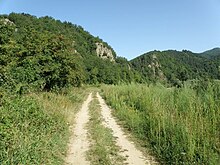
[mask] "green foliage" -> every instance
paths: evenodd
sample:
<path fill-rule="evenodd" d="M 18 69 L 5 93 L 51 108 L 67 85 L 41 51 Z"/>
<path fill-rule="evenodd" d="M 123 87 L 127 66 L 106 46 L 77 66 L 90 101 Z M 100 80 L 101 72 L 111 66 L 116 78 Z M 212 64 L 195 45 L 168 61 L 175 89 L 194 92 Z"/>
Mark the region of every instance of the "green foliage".
<path fill-rule="evenodd" d="M 8 98 L 0 108 L 0 148 L 0 164 L 4 165 L 9 164 L 59 164 L 63 162 L 62 157 L 66 145 L 62 143 L 63 138 L 67 132 L 68 128 L 63 117 L 58 115 L 45 113 L 41 106 L 37 102 L 36 100 L 30 97 L 16 97 L 12 98 Z"/>
<path fill-rule="evenodd" d="M 101 83 L 108 84 L 119 84 L 120 82 L 127 83 L 136 82 L 140 82 L 143 80 L 142 79 L 139 73 L 132 68 L 131 68 L 129 63 L 127 60 L 123 60 L 125 61 L 119 63 L 117 60 L 119 58 L 116 58 L 116 62 L 115 63 L 109 62 L 111 61 L 101 59 L 96 57 L 92 57 L 90 58 L 85 60 L 85 64 L 87 73 L 87 78 L 86 83 L 91 84 L 97 84 Z"/>
<path fill-rule="evenodd" d="M 202 89 L 199 81 L 197 83 L 188 87 L 188 85 L 183 88 L 166 88 L 160 85 L 152 86 L 148 87 L 143 85 L 103 86 L 103 93 L 108 103 L 115 109 L 114 113 L 120 120 L 124 121 L 124 126 L 133 133 L 137 137 L 146 142 L 146 146 L 149 145 L 158 157 L 167 164 L 211 164 L 219 164 L 220 158 L 220 140 L 219 136 L 220 106 L 220 84 L 218 83 L 201 82 L 202 84 L 206 83 L 207 85 L 203 88 Z"/>
<path fill-rule="evenodd" d="M 30 91 L 31 90 L 50 90 L 54 88 L 60 88 L 71 85 L 75 86 L 79 86 L 84 80 L 84 75 L 85 75 L 82 64 L 80 55 L 76 54 L 72 46 L 72 42 L 67 38 L 61 34 L 57 35 L 47 31 L 38 32 L 36 28 L 30 27 L 27 24 L 27 27 L 18 27 L 18 31 L 15 31 L 15 27 L 11 25 L 6 25 L 3 23 L 0 25 L 2 26 L 0 36 L 2 43 L 0 48 L 1 50 L 0 59 L 1 71 L 1 85 L 4 85 L 5 87 L 15 91 L 19 93 L 28 92 L 23 89 Z M 5 29 L 6 29 L 12 33 L 4 34 Z M 18 20 L 20 15 L 14 14 Z M 23 19 L 21 23 L 24 21 Z"/>

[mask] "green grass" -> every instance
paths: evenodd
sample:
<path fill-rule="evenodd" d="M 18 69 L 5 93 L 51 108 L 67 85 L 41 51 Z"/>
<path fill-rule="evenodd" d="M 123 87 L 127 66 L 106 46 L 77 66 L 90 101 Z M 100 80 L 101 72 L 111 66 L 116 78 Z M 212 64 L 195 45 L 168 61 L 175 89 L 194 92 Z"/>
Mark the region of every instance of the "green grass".
<path fill-rule="evenodd" d="M 149 86 L 130 84 L 132 85 L 110 86 L 103 86 L 102 89 L 108 104 L 112 106 L 115 110 L 113 114 L 123 121 L 125 127 L 140 139 L 145 141 L 147 146 L 149 145 L 159 159 L 167 164 L 196 164 L 215 165 L 219 164 L 220 158 L 220 101 L 220 88 L 215 85 L 211 85 L 203 92 L 186 87 L 180 89 L 172 88 L 166 88 L 160 85 Z"/>
<path fill-rule="evenodd" d="M 82 103 L 87 93 L 87 89 L 77 88 L 69 89 L 58 94 L 47 92 L 18 96 L 7 96 L 1 100 L 0 113 L 0 165 L 19 164 L 45 164 L 58 165 L 63 164 L 67 149 L 67 144 L 70 135 L 69 130 L 69 125 L 73 124 L 72 119 Z"/>
<path fill-rule="evenodd" d="M 101 117 L 101 110 L 97 98 L 91 102 L 89 109 L 90 109 L 89 113 L 91 117 L 87 127 L 88 127 L 89 133 L 89 137 L 91 141 L 91 144 L 90 149 L 88 152 L 88 159 L 90 160 L 91 164 L 92 165 L 119 165 L 123 164 L 123 157 L 118 154 L 119 152 L 119 147 L 117 147 L 115 143 L 116 143 L 111 130 L 105 127 L 102 123 L 103 119 Z"/>

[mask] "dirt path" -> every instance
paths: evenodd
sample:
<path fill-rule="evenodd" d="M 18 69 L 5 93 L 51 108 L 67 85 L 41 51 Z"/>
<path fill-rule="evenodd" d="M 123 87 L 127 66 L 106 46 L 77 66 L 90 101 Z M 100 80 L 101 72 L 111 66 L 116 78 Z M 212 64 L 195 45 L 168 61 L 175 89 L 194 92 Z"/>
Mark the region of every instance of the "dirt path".
<path fill-rule="evenodd" d="M 130 165 L 146 165 L 151 164 L 149 160 L 146 159 L 140 151 L 136 149 L 133 143 L 128 140 L 125 134 L 120 127 L 116 122 L 111 113 L 109 108 L 108 107 L 105 102 L 97 92 L 97 97 L 100 103 L 100 104 L 102 111 L 103 112 L 101 112 L 105 122 L 105 125 L 113 131 L 113 136 L 117 138 L 116 141 L 117 145 L 121 148 L 122 152 L 121 151 L 122 156 L 126 157 L 127 159 L 125 162 Z"/>
<path fill-rule="evenodd" d="M 90 93 L 87 99 L 83 104 L 81 109 L 77 114 L 75 118 L 75 125 L 72 131 L 73 133 L 69 143 L 69 151 L 66 160 L 66 164 L 69 165 L 88 165 L 91 163 L 90 162 L 86 160 L 86 153 L 89 149 L 90 147 L 89 140 L 87 136 L 87 132 L 86 125 L 89 121 L 89 111 L 88 113 L 90 103 L 93 99 L 92 97 L 92 93 Z M 131 141 L 129 141 L 125 134 L 122 130 L 120 126 L 118 125 L 113 117 L 109 108 L 104 101 L 101 96 L 97 92 L 97 97 L 101 107 L 101 114 L 104 120 L 103 121 L 104 126 L 112 130 L 112 136 L 116 137 L 116 145 L 120 147 L 121 151 L 119 154 L 125 158 L 126 158 L 125 164 L 132 165 L 145 165 L 158 164 L 153 162 L 152 163 L 152 158 L 147 159 L 142 153 L 143 152 L 139 151 Z"/>
<path fill-rule="evenodd" d="M 69 150 L 66 161 L 67 165 L 89 165 L 89 163 L 86 159 L 85 153 L 89 148 L 89 143 L 87 137 L 87 131 L 85 128 L 86 124 L 89 120 L 88 107 L 89 104 L 92 100 L 92 93 L 90 93 L 86 101 L 84 101 L 84 102 L 81 109 L 76 116 L 75 121 L 75 126 L 73 130 L 73 134 L 70 140 L 69 146 Z"/>

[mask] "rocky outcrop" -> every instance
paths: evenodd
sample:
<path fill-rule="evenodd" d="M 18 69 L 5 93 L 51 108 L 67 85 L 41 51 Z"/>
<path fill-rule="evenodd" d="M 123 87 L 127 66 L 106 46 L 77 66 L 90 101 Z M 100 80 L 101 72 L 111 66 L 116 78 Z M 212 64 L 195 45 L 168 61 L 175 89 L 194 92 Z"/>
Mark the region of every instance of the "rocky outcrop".
<path fill-rule="evenodd" d="M 10 21 L 10 20 L 6 18 L 4 19 L 0 19 L 0 23 L 4 26 L 11 26 L 15 28 L 15 33 L 16 32 L 18 31 L 17 27 L 16 29 L 15 26 L 14 22 Z"/>
<path fill-rule="evenodd" d="M 96 43 L 96 48 L 97 46 L 96 51 L 97 56 L 103 59 L 109 59 L 111 61 L 115 61 L 112 51 L 112 50 L 103 45 L 103 43 Z"/>
<path fill-rule="evenodd" d="M 8 19 L 7 18 L 5 19 L 1 19 L 1 23 L 2 21 L 4 25 L 14 25 L 14 23 Z"/>
<path fill-rule="evenodd" d="M 151 64 L 148 65 L 148 68 L 152 70 L 153 76 L 154 78 L 158 78 L 162 80 L 166 80 L 166 78 L 161 69 L 161 65 L 159 63 L 157 56 L 154 54 L 153 53 Z"/>

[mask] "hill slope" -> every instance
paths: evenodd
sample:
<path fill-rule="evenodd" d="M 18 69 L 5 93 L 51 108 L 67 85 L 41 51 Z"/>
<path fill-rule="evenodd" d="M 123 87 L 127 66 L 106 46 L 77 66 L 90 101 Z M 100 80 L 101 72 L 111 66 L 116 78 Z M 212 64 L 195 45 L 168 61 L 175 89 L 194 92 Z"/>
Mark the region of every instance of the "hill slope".
<path fill-rule="evenodd" d="M 146 78 L 147 79 L 155 81 L 161 80 L 164 81 L 164 80 L 172 83 L 175 84 L 179 81 L 184 81 L 188 79 L 205 78 L 219 79 L 219 67 L 220 63 L 217 61 L 189 51 L 184 50 L 182 51 L 168 50 L 166 51 L 155 51 L 149 52 L 138 57 L 132 60 L 131 61 L 132 66 L 142 73 Z"/>
<path fill-rule="evenodd" d="M 200 53 L 201 56 L 212 59 L 218 57 L 219 59 L 220 55 L 220 48 L 213 48 L 213 49 L 206 51 L 202 53 Z"/>

